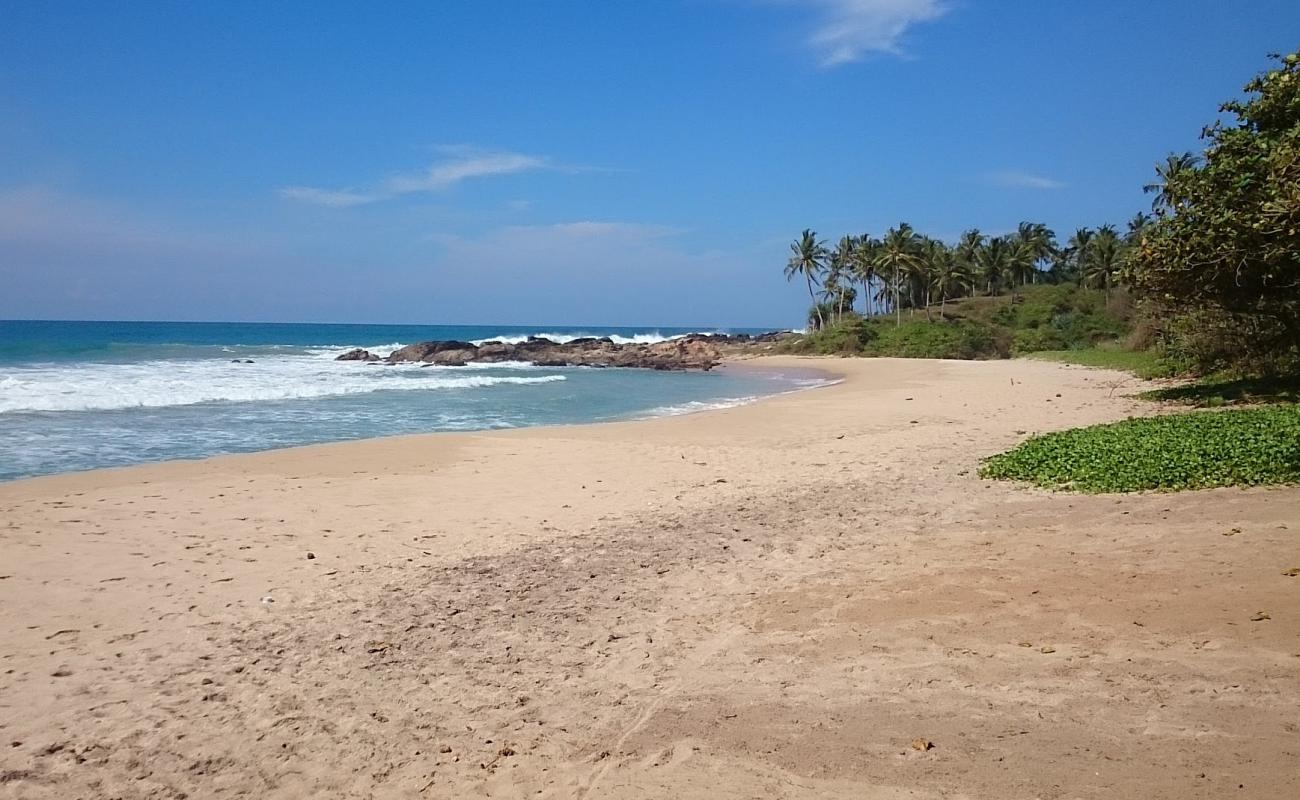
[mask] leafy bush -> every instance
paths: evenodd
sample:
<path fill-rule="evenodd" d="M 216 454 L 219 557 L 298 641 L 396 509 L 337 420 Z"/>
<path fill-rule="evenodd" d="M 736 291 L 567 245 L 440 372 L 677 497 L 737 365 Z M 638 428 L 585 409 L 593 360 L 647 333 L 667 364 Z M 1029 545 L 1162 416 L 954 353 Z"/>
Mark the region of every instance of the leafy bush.
<path fill-rule="evenodd" d="M 1270 407 L 1217 412 L 1205 411 L 1149 418 L 1136 418 L 1117 423 L 1074 429 L 1031 438 L 1012 450 L 986 459 L 980 471 L 983 477 L 1029 481 L 1043 487 L 1072 489 L 1088 493 L 1194 489 L 1238 485 L 1256 485 L 1300 482 L 1300 405 L 1282 405 Z"/>
<path fill-rule="evenodd" d="M 1189 327 L 1175 333 L 1172 345 L 1204 369 L 1231 367 L 1244 373 L 1300 360 L 1300 190 L 1300 52 L 1281 56 L 1277 65 L 1244 86 L 1247 97 L 1222 104 L 1220 118 L 1201 132 L 1206 147 L 1202 158 L 1170 156 L 1158 194 L 1157 220 L 1146 228 L 1127 266 L 1127 279 L 1139 294 L 1173 312 L 1191 312 Z"/>
<path fill-rule="evenodd" d="M 974 359 L 1007 357 L 1006 347 L 999 347 L 998 338 L 991 326 L 981 323 L 961 320 L 939 321 L 910 320 L 898 326 L 885 326 L 869 347 L 870 355 L 915 358 Z"/>
<path fill-rule="evenodd" d="M 1102 341 L 1116 340 L 1128 331 L 1129 304 L 1124 292 L 1116 292 L 1113 302 L 1108 302 L 1104 292 L 1073 286 L 1058 285 L 1025 287 L 1019 296 L 993 314 L 993 321 L 1014 330 L 1013 352 L 1021 354 L 1045 350 L 1058 350 L 1088 347 Z"/>
<path fill-rule="evenodd" d="M 1213 309 L 1199 309 L 1169 316 L 1163 326 L 1157 348 L 1170 363 L 1178 364 L 1185 371 L 1201 374 L 1225 372 L 1239 376 L 1279 376 L 1300 372 L 1300 351 L 1279 347 L 1265 347 L 1260 343 L 1286 338 L 1287 332 L 1273 319 L 1224 312 Z"/>
<path fill-rule="evenodd" d="M 1022 329 L 1015 331 L 1012 346 L 1013 352 L 1017 354 L 1032 353 L 1042 351 L 1068 350 L 1072 342 L 1062 332 L 1051 327 Z"/>
<path fill-rule="evenodd" d="M 1098 342 L 1116 340 L 1126 332 L 1126 321 L 1109 308 L 1128 306 L 1115 301 L 1123 294 L 1117 291 L 1109 304 L 1103 291 L 1070 286 L 1023 286 L 1016 297 L 990 297 L 968 298 L 947 304 L 944 317 L 932 306 L 928 315 L 909 310 L 900 325 L 892 315 L 864 319 L 854 314 L 845 314 L 840 321 L 790 344 L 786 349 L 795 353 L 965 359 L 1005 358 L 1012 354 L 1091 347 Z M 822 309 L 828 319 L 834 316 L 832 308 Z"/>
<path fill-rule="evenodd" d="M 976 359 L 1006 357 L 1010 350 L 1008 334 L 983 323 L 952 319 L 940 320 L 908 319 L 900 325 L 884 318 L 864 319 L 855 316 L 845 318 L 838 323 L 795 340 L 785 347 L 790 352 L 806 354 L 923 358 Z"/>
<path fill-rule="evenodd" d="M 871 321 L 862 319 L 855 315 L 843 319 L 838 323 L 830 325 L 824 330 L 817 331 L 794 340 L 785 348 L 791 352 L 821 355 L 855 355 L 862 354 L 869 343 L 878 336 L 877 325 Z"/>

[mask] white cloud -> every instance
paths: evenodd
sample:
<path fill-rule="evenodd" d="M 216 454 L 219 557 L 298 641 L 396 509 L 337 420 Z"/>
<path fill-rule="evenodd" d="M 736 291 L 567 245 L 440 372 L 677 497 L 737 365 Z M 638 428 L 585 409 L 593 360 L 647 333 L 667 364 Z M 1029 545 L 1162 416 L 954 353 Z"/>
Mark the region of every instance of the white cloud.
<path fill-rule="evenodd" d="M 444 157 L 422 172 L 392 176 L 371 190 L 334 189 L 306 186 L 283 187 L 277 191 L 283 197 L 302 202 L 337 208 L 355 206 L 409 194 L 434 192 L 451 188 L 464 181 L 476 178 L 507 175 L 540 170 L 555 170 L 567 172 L 587 171 L 589 168 L 555 165 L 546 157 L 506 151 L 489 151 L 466 146 L 445 146 L 438 149 Z"/>
<path fill-rule="evenodd" d="M 434 191 L 448 188 L 470 178 L 505 175 L 546 168 L 548 164 L 547 159 L 519 153 L 505 152 L 483 152 L 465 148 L 444 148 L 444 152 L 452 157 L 447 160 L 433 165 L 423 173 L 393 177 L 386 182 L 386 187 L 391 194 L 401 194 Z"/>
<path fill-rule="evenodd" d="M 1003 171 L 987 174 L 986 181 L 994 185 L 1011 188 L 1050 190 L 1065 188 L 1066 184 L 1058 180 L 1021 171 Z"/>
<path fill-rule="evenodd" d="M 640 223 L 577 221 L 546 226 L 534 226 L 534 230 L 557 235 L 571 239 L 586 239 L 614 237 L 623 239 L 646 240 L 659 238 L 677 233 L 677 229 L 667 226 Z"/>
<path fill-rule="evenodd" d="M 935 20 L 947 14 L 950 8 L 946 0 L 806 0 L 823 12 L 807 42 L 818 54 L 820 66 L 829 68 L 858 61 L 873 52 L 902 55 L 901 39 L 913 25 Z"/>
<path fill-rule="evenodd" d="M 308 203 L 330 207 L 343 208 L 368 203 L 381 198 L 373 194 L 363 193 L 348 189 L 336 190 L 323 189 L 314 187 L 292 186 L 282 188 L 277 191 L 282 197 Z"/>

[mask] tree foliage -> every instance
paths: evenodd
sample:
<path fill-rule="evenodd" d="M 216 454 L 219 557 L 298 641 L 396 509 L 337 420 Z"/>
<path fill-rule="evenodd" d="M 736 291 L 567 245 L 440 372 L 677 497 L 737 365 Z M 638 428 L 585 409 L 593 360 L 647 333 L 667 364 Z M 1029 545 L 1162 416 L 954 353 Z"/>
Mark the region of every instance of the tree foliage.
<path fill-rule="evenodd" d="M 817 305 L 813 286 L 820 282 L 821 276 L 826 267 L 828 252 L 824 243 L 818 239 L 815 232 L 805 229 L 797 240 L 790 245 L 791 254 L 785 268 L 785 275 L 788 281 L 792 280 L 801 275 L 805 280 L 808 292 L 816 313 L 816 319 L 819 328 L 824 326 L 826 320 Z"/>
<path fill-rule="evenodd" d="M 1220 110 L 1234 119 L 1212 123 L 1201 135 L 1207 144 L 1203 158 L 1171 157 L 1159 172 L 1154 221 L 1144 226 L 1127 268 L 1127 278 L 1134 288 L 1172 311 L 1195 314 L 1243 335 L 1231 337 L 1239 359 L 1293 357 L 1300 348 L 1300 53 L 1278 58 L 1278 67 L 1260 75 L 1245 86 L 1246 98 L 1225 103 Z"/>

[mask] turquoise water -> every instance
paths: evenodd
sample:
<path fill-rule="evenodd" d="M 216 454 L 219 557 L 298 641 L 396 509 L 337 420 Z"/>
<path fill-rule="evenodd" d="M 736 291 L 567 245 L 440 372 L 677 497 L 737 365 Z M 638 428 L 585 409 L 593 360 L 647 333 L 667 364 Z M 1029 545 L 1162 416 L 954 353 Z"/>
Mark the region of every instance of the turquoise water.
<path fill-rule="evenodd" d="M 656 341 L 694 331 L 682 328 L 621 328 L 566 326 L 422 326 L 211 323 L 0 321 L 0 480 L 77 470 L 417 432 L 471 430 L 632 419 L 740 404 L 761 396 L 818 384 L 810 376 L 720 369 L 707 373 L 674 373 L 618 369 L 542 368 L 520 363 L 460 367 L 382 366 L 333 361 L 334 356 L 356 346 L 384 354 L 404 344 L 431 339 L 488 340 L 544 335 L 560 340 L 582 336 L 609 336 L 617 341 Z M 724 332 L 760 332 L 752 329 L 731 329 Z"/>

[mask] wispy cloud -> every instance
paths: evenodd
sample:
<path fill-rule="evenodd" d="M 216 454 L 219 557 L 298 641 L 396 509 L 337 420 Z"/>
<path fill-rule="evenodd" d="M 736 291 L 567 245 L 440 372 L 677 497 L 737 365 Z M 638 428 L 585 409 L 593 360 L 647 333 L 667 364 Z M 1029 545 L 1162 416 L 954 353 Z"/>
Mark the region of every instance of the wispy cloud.
<path fill-rule="evenodd" d="M 349 189 L 332 190 L 313 187 L 297 186 L 281 187 L 278 192 L 282 197 L 302 202 L 324 206 L 341 208 L 365 204 L 382 198 L 377 194 L 359 192 Z"/>
<path fill-rule="evenodd" d="M 608 247 L 613 253 L 622 248 L 648 246 L 655 242 L 682 233 L 681 229 L 666 225 L 632 222 L 580 220 L 552 224 L 503 226 L 477 237 L 465 237 L 453 234 L 435 234 L 429 238 L 446 247 L 461 249 L 477 249 L 480 255 L 489 252 L 497 256 L 507 253 L 524 257 L 546 253 L 562 254 L 567 258 L 590 252 L 589 248 Z M 587 255 L 578 260 L 589 260 Z"/>
<path fill-rule="evenodd" d="M 642 223 L 610 222 L 584 220 L 543 226 L 536 226 L 532 229 L 554 234 L 569 239 L 616 238 L 635 241 L 643 241 L 660 238 L 678 233 L 679 229 L 669 226 Z"/>
<path fill-rule="evenodd" d="M 818 55 L 820 65 L 826 69 L 858 61 L 872 53 L 903 55 L 902 39 L 912 26 L 938 19 L 950 11 L 947 0 L 808 0 L 807 4 L 817 7 L 821 12 L 808 42 Z"/>
<path fill-rule="evenodd" d="M 472 178 L 506 175 L 547 168 L 549 164 L 547 158 L 511 152 L 485 152 L 463 147 L 441 148 L 448 159 L 433 165 L 420 174 L 396 176 L 386 182 L 386 188 L 392 194 L 402 194 L 442 190 Z"/>
<path fill-rule="evenodd" d="M 985 176 L 986 182 L 998 186 L 1010 188 L 1045 190 L 1063 189 L 1067 184 L 1058 180 L 1026 172 L 1013 170 L 990 173 Z"/>
<path fill-rule="evenodd" d="M 392 176 L 367 189 L 344 188 L 338 189 L 307 186 L 292 186 L 280 188 L 277 193 L 288 199 L 323 206 L 339 208 L 361 205 L 410 194 L 435 192 L 449 189 L 467 180 L 545 170 L 573 173 L 597 170 L 593 168 L 556 164 L 547 157 L 507 151 L 492 151 L 468 146 L 456 145 L 437 148 L 443 158 L 422 171 Z"/>

